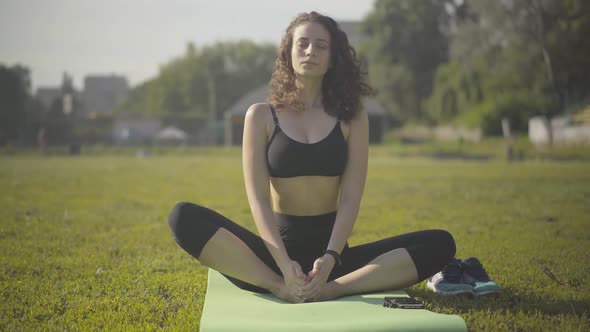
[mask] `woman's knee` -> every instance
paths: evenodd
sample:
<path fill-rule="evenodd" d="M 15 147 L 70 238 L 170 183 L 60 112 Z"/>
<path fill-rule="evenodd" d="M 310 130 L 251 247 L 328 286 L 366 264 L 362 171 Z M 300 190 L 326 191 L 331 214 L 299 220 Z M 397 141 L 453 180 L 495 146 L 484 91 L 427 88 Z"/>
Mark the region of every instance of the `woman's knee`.
<path fill-rule="evenodd" d="M 186 237 L 194 237 L 196 234 L 201 233 L 201 228 L 207 227 L 204 222 L 207 219 L 206 214 L 206 209 L 196 204 L 188 202 L 179 202 L 172 209 L 168 217 L 168 223 L 171 230 L 177 241 L 184 242 Z"/>
<path fill-rule="evenodd" d="M 456 252 L 456 244 L 454 239 L 451 233 L 445 230 L 438 229 L 433 231 L 436 232 L 436 238 L 437 250 L 440 250 L 449 261 L 455 256 Z"/>
<path fill-rule="evenodd" d="M 182 202 L 175 205 L 169 215 L 168 219 L 168 223 L 176 241 L 180 246 L 196 258 L 199 258 L 201 252 L 204 246 L 220 227 L 216 221 L 212 212 L 208 209 L 196 204 L 187 202 Z"/>
<path fill-rule="evenodd" d="M 420 241 L 421 245 L 408 249 L 416 265 L 419 275 L 419 279 L 423 280 L 431 276 L 442 269 L 446 265 L 450 262 L 455 255 L 456 251 L 456 245 L 453 237 L 448 231 L 440 229 L 433 229 L 424 231 L 423 236 Z"/>
<path fill-rule="evenodd" d="M 175 236 L 180 233 L 182 233 L 178 231 L 183 228 L 183 224 L 187 222 L 190 212 L 189 213 L 191 203 L 185 202 L 178 202 L 172 209 L 168 216 L 168 224 L 172 232 Z"/>

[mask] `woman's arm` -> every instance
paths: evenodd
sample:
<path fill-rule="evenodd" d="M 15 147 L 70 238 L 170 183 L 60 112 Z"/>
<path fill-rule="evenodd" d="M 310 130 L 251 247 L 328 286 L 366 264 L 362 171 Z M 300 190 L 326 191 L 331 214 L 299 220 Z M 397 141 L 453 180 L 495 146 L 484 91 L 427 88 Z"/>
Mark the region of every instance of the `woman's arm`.
<path fill-rule="evenodd" d="M 267 104 L 253 104 L 248 110 L 245 117 L 242 153 L 243 168 L 246 191 L 250 208 L 256 225 L 260 235 L 281 270 L 290 260 L 281 237 L 274 222 L 274 216 L 271 208 L 269 176 L 266 162 L 266 146 L 267 142 L 266 127 L 269 109 Z"/>
<path fill-rule="evenodd" d="M 346 168 L 342 177 L 340 190 L 339 201 L 335 223 L 327 249 L 334 250 L 339 253 L 342 251 L 351 233 L 357 217 L 364 188 L 367 173 L 368 157 L 369 135 L 368 116 L 366 110 L 361 110 L 350 122 L 350 133 L 348 139 L 348 159 Z"/>

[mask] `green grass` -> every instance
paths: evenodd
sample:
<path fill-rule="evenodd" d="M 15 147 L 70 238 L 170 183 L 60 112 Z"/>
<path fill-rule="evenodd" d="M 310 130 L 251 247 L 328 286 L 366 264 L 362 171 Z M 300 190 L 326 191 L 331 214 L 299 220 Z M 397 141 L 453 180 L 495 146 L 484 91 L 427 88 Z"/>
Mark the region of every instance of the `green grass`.
<path fill-rule="evenodd" d="M 192 201 L 210 207 L 254 230 L 242 182 L 240 151 L 234 149 L 195 149 L 181 156 L 170 155 L 147 158 L 120 156 L 44 157 L 32 154 L 0 156 L 0 330 L 149 330 L 162 328 L 180 330 L 198 330 L 206 287 L 206 269 L 177 246 L 168 229 L 165 218 L 176 201 Z M 462 315 L 470 330 L 509 331 L 588 331 L 590 325 L 590 163 L 533 161 L 510 163 L 498 160 L 487 162 L 439 161 L 429 159 L 396 157 L 396 146 L 372 147 L 368 180 L 359 218 L 350 241 L 354 245 L 386 236 L 427 228 L 445 228 L 455 236 L 459 258 L 475 256 L 481 259 L 492 278 L 505 288 L 498 298 L 465 299 L 441 297 L 428 292 L 423 282 L 407 291 L 423 301 L 431 311 Z"/>
<path fill-rule="evenodd" d="M 507 160 L 507 149 L 510 144 L 514 160 L 543 161 L 590 161 L 590 146 L 587 144 L 546 146 L 548 145 L 536 146 L 529 141 L 528 137 L 522 136 L 515 137 L 510 143 L 503 138 L 495 137 L 488 137 L 477 143 L 473 142 L 429 141 L 423 143 L 405 144 L 400 144 L 400 139 L 391 134 L 386 137 L 387 143 L 396 147 L 388 153 L 401 157 L 409 157 L 416 156 L 429 157 L 475 159 L 484 159 Z"/>

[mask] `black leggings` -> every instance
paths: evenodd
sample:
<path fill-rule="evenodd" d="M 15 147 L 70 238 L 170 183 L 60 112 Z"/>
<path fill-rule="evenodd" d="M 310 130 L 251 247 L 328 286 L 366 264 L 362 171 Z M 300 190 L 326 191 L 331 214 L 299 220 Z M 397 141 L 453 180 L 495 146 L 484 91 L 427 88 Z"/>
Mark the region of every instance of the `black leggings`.
<path fill-rule="evenodd" d="M 334 267 L 328 279 L 330 281 L 363 267 L 378 256 L 394 249 L 405 248 L 411 257 L 418 272 L 419 281 L 424 280 L 442 269 L 454 257 L 456 249 L 454 240 L 449 232 L 442 230 L 425 230 L 400 235 L 353 247 L 346 245 L 341 254 L 342 265 Z M 278 274 L 283 275 L 261 238 L 250 231 L 214 211 L 196 204 L 183 202 L 176 205 L 170 214 L 168 222 L 177 243 L 194 257 L 198 259 L 204 246 L 219 228 L 224 228 L 242 240 L 256 255 L 265 264 Z M 279 230 L 290 258 L 298 262 L 305 273 L 311 271 L 314 260 L 324 255 L 335 220 L 336 212 L 315 216 L 291 216 L 274 212 Z M 224 276 L 240 288 L 266 294 L 267 290 L 226 275 Z"/>

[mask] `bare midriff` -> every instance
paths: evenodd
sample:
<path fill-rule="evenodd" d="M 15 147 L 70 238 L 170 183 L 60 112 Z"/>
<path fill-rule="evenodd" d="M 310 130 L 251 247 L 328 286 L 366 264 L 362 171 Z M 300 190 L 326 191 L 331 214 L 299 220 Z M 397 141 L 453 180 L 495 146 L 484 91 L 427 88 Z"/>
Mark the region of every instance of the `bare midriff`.
<path fill-rule="evenodd" d="M 270 178 L 270 186 L 273 208 L 274 211 L 284 214 L 299 216 L 309 216 L 325 214 L 337 210 L 341 176 L 300 176 L 290 178 Z"/>

